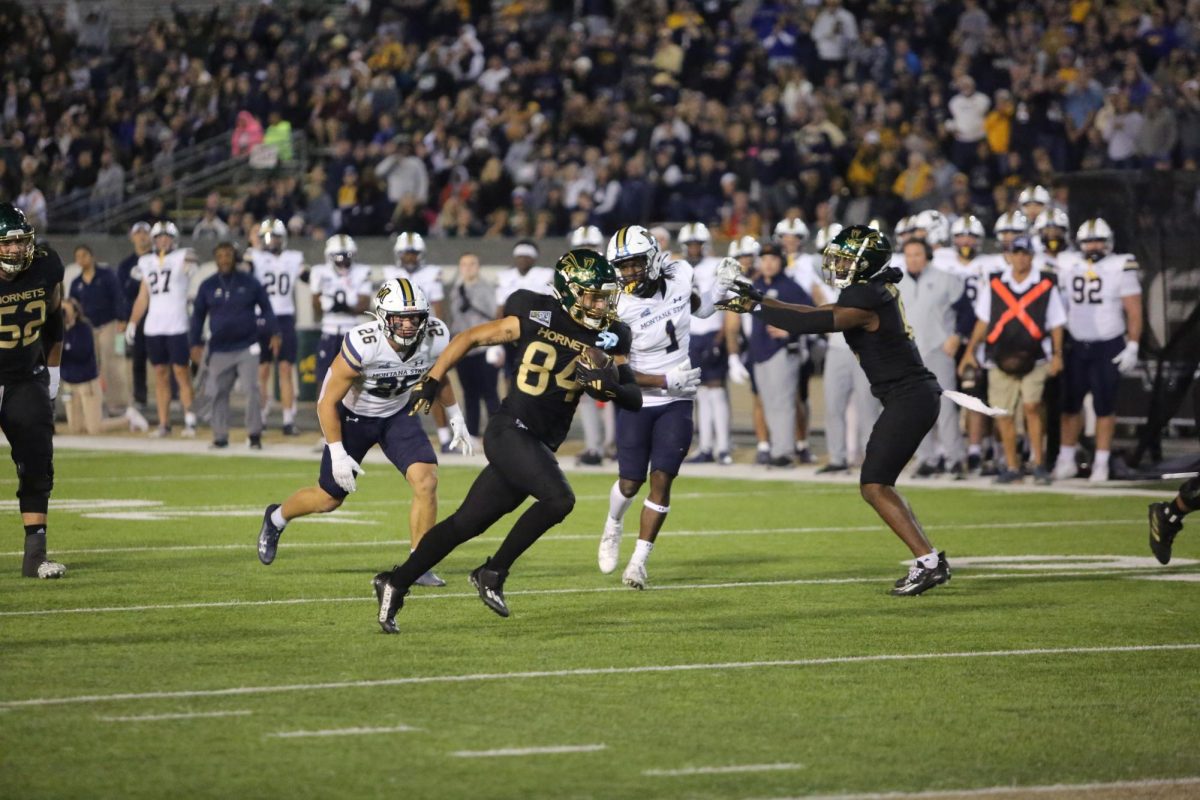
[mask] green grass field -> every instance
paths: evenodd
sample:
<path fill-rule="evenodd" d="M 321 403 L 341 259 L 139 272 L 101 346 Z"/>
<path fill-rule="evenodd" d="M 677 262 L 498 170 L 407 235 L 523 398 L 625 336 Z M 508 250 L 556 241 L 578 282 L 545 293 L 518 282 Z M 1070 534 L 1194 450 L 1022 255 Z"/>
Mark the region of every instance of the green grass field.
<path fill-rule="evenodd" d="M 498 619 L 475 598 L 465 575 L 495 548 L 504 528 L 464 545 L 439 567 L 448 587 L 416 590 L 399 617 L 403 636 L 380 635 L 369 578 L 407 551 L 407 491 L 397 475 L 377 465 L 338 515 L 290 525 L 273 567 L 260 566 L 253 550 L 262 507 L 315 478 L 315 465 L 283 460 L 115 455 L 60 451 L 51 546 L 70 571 L 62 582 L 21 580 L 15 501 L 4 500 L 10 523 L 0 571 L 0 798 L 217 798 L 768 798 L 1113 783 L 1103 796 L 1197 797 L 1200 765 L 1200 564 L 1200 535 L 1184 532 L 1171 569 L 1153 565 L 1145 544 L 1145 498 L 926 489 L 906 492 L 937 545 L 951 554 L 953 582 L 914 600 L 887 596 L 905 553 L 848 485 L 680 479 L 667 528 L 649 564 L 653 590 L 634 592 L 594 565 L 611 476 L 576 475 L 577 510 L 520 560 L 507 586 L 512 618 Z M 474 469 L 443 469 L 442 512 L 450 511 L 465 493 Z M 0 496 L 11 499 L 16 483 L 10 470 L 0 482 Z"/>

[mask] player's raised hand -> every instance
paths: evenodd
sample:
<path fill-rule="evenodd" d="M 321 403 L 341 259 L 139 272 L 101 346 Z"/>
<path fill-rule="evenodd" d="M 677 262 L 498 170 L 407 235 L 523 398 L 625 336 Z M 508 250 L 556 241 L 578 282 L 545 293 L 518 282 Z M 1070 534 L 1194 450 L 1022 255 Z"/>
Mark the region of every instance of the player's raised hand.
<path fill-rule="evenodd" d="M 366 474 L 361 466 L 351 457 L 346 452 L 341 442 L 330 442 L 327 446 L 330 452 L 331 460 L 331 470 L 335 483 L 344 490 L 349 493 L 356 491 L 356 476 Z"/>
<path fill-rule="evenodd" d="M 689 363 L 685 362 L 676 366 L 666 373 L 664 377 L 665 388 L 670 396 L 677 397 L 691 397 L 696 394 L 700 383 L 700 368 L 691 368 Z"/>
<path fill-rule="evenodd" d="M 732 257 L 725 257 L 718 266 L 716 274 L 716 286 L 722 292 L 726 292 L 730 291 L 737 280 L 743 276 L 742 268 L 740 262 L 736 259 Z"/>
<path fill-rule="evenodd" d="M 413 392 L 410 415 L 427 414 L 438 396 L 440 388 L 440 381 L 427 373 Z"/>

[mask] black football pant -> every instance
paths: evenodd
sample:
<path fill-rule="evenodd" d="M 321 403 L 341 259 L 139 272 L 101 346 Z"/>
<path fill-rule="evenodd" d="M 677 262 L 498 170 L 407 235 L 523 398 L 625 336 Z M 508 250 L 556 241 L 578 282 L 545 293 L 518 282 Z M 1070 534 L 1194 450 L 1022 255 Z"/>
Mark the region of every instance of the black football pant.
<path fill-rule="evenodd" d="M 39 376 L 0 387 L 0 427 L 11 445 L 11 457 L 16 467 L 18 479 L 17 495 L 21 513 L 47 514 L 49 498 L 53 484 L 53 435 L 54 431 L 53 406 L 49 396 L 47 372 Z"/>
<path fill-rule="evenodd" d="M 408 560 L 393 571 L 391 581 L 397 589 L 406 590 L 419 577 L 435 566 L 460 544 L 481 534 L 531 496 L 537 500 L 518 519 L 490 561 L 490 568 L 504 573 L 546 531 L 563 520 L 574 508 L 575 496 L 552 451 L 510 416 L 500 413 L 490 419 L 484 435 L 484 449 L 489 463 L 477 477 L 459 509 L 428 531 Z"/>

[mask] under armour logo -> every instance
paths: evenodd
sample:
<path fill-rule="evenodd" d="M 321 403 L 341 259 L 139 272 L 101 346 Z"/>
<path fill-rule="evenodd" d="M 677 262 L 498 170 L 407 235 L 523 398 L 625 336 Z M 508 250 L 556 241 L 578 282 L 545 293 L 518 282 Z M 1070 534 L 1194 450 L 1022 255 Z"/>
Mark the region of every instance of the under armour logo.
<path fill-rule="evenodd" d="M 619 338 L 616 334 L 609 331 L 604 331 L 599 334 L 596 342 L 596 346 L 604 350 L 609 350 L 615 348 L 619 342 Z"/>

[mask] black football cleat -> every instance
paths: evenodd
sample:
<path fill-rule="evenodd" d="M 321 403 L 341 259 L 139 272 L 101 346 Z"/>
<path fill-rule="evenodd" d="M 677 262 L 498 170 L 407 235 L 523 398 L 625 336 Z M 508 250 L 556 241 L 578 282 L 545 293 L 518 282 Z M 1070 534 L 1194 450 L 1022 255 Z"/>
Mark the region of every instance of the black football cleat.
<path fill-rule="evenodd" d="M 934 587 L 947 582 L 951 579 L 951 572 L 945 552 L 939 552 L 937 565 L 932 569 L 923 567 L 917 560 L 905 576 L 896 582 L 890 593 L 895 596 L 913 596 L 918 595 Z"/>
<path fill-rule="evenodd" d="M 283 425 L 282 430 L 283 435 L 291 437 L 299 436 L 302 434 L 294 423 L 291 423 Z"/>
<path fill-rule="evenodd" d="M 1153 503 L 1149 505 L 1149 545 L 1156 559 L 1162 564 L 1167 565 L 1171 559 L 1173 540 L 1183 527 L 1182 516 L 1173 502 L 1167 502 Z"/>
<path fill-rule="evenodd" d="M 54 579 L 60 578 L 65 574 L 66 568 L 63 564 L 49 560 L 47 556 L 46 534 L 42 532 L 25 536 L 24 555 L 22 567 L 22 576 L 27 578 Z"/>
<path fill-rule="evenodd" d="M 510 614 L 503 595 L 503 588 L 508 572 L 503 572 L 490 568 L 490 558 L 485 563 L 471 572 L 469 578 L 471 583 L 477 590 L 482 601 L 499 616 L 507 618 Z"/>
<path fill-rule="evenodd" d="M 395 621 L 395 616 L 403 606 L 403 599 L 407 592 L 402 592 L 390 583 L 391 572 L 381 572 L 374 577 L 373 584 L 378 604 L 378 611 L 377 620 L 384 634 L 395 634 L 400 633 Z"/>
<path fill-rule="evenodd" d="M 273 512 L 280 507 L 279 504 L 270 504 L 265 510 L 263 520 L 258 539 L 258 554 L 261 564 L 270 565 L 275 558 L 279 539 L 284 531 L 275 526 L 271 520 Z"/>

